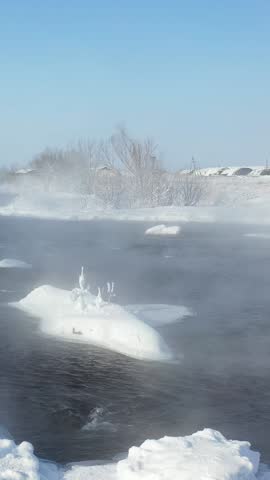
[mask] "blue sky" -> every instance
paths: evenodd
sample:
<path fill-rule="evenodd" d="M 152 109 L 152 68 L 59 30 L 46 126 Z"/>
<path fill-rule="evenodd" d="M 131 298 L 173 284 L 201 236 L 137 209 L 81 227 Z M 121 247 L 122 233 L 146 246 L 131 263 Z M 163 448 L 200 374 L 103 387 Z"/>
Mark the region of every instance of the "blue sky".
<path fill-rule="evenodd" d="M 266 0 L 110 0 L 0 0 L 0 164 L 23 164 L 47 146 L 64 146 L 82 138 L 95 138 L 110 135 L 116 125 L 124 125 L 136 136 L 152 136 L 159 145 L 166 165 L 172 168 L 188 166 L 193 155 L 201 166 L 252 164 L 263 164 L 270 155 L 270 2 Z"/>

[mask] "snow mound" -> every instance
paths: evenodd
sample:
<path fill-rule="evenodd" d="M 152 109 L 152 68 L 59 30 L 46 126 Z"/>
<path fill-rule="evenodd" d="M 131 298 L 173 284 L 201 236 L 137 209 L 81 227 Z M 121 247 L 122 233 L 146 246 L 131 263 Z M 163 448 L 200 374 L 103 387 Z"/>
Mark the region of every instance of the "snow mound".
<path fill-rule="evenodd" d="M 84 341 L 139 359 L 163 361 L 172 359 L 172 355 L 159 333 L 120 305 L 104 302 L 100 305 L 96 304 L 97 300 L 90 292 L 86 292 L 83 298 L 84 305 L 82 310 L 81 297 L 74 301 L 74 291 L 76 296 L 78 289 L 71 292 L 48 285 L 44 285 L 35 289 L 19 302 L 12 304 L 28 313 L 41 319 L 41 330 L 46 333 L 75 340 Z"/>
<path fill-rule="evenodd" d="M 119 462 L 117 468 L 119 480 L 188 480 L 233 480 L 254 480 L 258 470 L 260 454 L 250 450 L 249 442 L 228 441 L 218 432 L 210 429 L 206 429 L 186 437 L 165 437 L 159 440 L 147 440 L 139 447 L 133 447 L 129 450 L 128 458 Z"/>
<path fill-rule="evenodd" d="M 2 259 L 0 262 L 0 268 L 32 268 L 32 265 L 29 264 L 23 261 L 15 259 L 5 258 L 7 259 Z"/>
<path fill-rule="evenodd" d="M 137 304 L 139 305 L 127 305 L 126 308 L 129 312 L 140 317 L 144 322 L 153 327 L 160 327 L 164 325 L 175 323 L 181 320 L 185 317 L 193 315 L 193 312 L 188 308 L 184 306 L 178 305 L 156 304 L 147 304 L 143 305 Z"/>
<path fill-rule="evenodd" d="M 32 445 L 27 442 L 23 442 L 18 446 L 10 439 L 0 437 L 0 480 L 7 480 L 195 480 L 269 480 L 269 471 L 266 466 L 259 465 L 260 461 L 260 454 L 251 450 L 248 442 L 228 440 L 220 433 L 211 429 L 205 429 L 192 435 L 183 437 L 164 437 L 158 440 L 147 440 L 138 447 L 130 447 L 127 458 L 113 463 L 105 463 L 89 461 L 69 464 L 62 468 L 52 463 L 39 460 L 34 454 Z"/>
<path fill-rule="evenodd" d="M 167 236 L 173 235 L 177 235 L 179 234 L 181 229 L 180 226 L 167 226 L 163 224 L 159 225 L 157 225 L 148 229 L 145 231 L 145 235 L 169 235 Z"/>
<path fill-rule="evenodd" d="M 53 464 L 49 462 L 42 462 L 33 454 L 33 446 L 27 442 L 23 442 L 17 446 L 11 439 L 0 439 L 0 480 L 56 480 L 59 478 L 58 473 L 58 468 Z"/>
<path fill-rule="evenodd" d="M 257 478 L 266 479 L 266 477 L 257 476 L 260 457 L 259 453 L 252 451 L 248 442 L 243 442 L 228 440 L 218 432 L 210 429 L 206 429 L 185 437 L 165 437 L 158 440 L 147 440 L 139 447 L 130 448 L 127 458 L 115 464 L 99 465 L 73 465 L 64 475 L 64 480 L 196 480 L 253 480 Z"/>

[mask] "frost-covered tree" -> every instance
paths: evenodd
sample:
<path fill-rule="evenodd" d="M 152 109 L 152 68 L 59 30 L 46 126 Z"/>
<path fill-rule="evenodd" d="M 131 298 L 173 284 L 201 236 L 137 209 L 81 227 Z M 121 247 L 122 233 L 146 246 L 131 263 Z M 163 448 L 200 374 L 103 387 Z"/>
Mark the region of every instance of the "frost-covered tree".
<path fill-rule="evenodd" d="M 127 188 L 129 201 L 131 206 L 148 205 L 152 203 L 153 199 L 153 192 L 155 183 L 160 174 L 160 163 L 157 146 L 150 138 L 140 140 L 131 137 L 125 129 L 119 128 L 116 134 L 111 137 L 111 148 L 114 153 L 114 161 L 121 165 L 123 170 L 125 181 Z"/>
<path fill-rule="evenodd" d="M 202 199 L 206 197 L 208 191 L 208 187 L 207 178 L 200 175 L 197 170 L 191 170 L 185 173 L 175 174 L 172 184 L 173 196 L 173 204 L 183 206 L 194 206 L 198 204 Z"/>
<path fill-rule="evenodd" d="M 208 185 L 207 179 L 199 175 L 194 160 L 189 172 L 172 174 L 167 172 L 162 168 L 158 146 L 151 138 L 134 138 L 125 128 L 118 128 L 115 133 L 107 139 L 99 141 L 82 140 L 65 148 L 47 148 L 34 158 L 28 167 L 34 169 L 32 174 L 24 177 L 23 188 L 35 187 L 46 192 L 66 192 L 78 194 L 82 209 L 88 209 L 97 202 L 101 205 L 115 208 L 154 207 L 159 206 L 178 205 L 195 206 L 207 195 Z M 9 171 L 6 177 L 10 183 L 21 185 L 21 181 L 15 171 Z"/>

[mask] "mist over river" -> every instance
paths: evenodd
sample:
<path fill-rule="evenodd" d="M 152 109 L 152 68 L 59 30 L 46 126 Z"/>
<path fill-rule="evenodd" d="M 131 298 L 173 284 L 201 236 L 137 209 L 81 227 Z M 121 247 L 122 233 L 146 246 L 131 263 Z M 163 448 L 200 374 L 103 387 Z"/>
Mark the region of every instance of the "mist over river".
<path fill-rule="evenodd" d="M 0 423 L 6 427 L 17 442 L 27 440 L 34 444 L 37 456 L 61 462 L 109 458 L 148 438 L 157 438 L 165 435 L 187 435 L 205 427 L 217 429 L 230 438 L 250 441 L 255 449 L 261 451 L 263 461 L 270 461 L 269 429 L 270 425 L 270 256 L 269 229 L 252 226 L 184 224 L 181 235 L 173 238 L 144 236 L 144 231 L 152 224 L 102 221 L 54 221 L 0 217 L 0 259 L 13 258 L 32 264 L 32 269 L 0 268 Z M 144 362 L 86 344 L 67 341 L 42 334 L 36 320 L 9 306 L 8 302 L 19 300 L 36 287 L 46 283 L 69 290 L 75 286 L 82 264 L 92 288 L 114 280 L 117 295 L 115 300 L 122 305 L 149 303 L 184 305 L 192 309 L 194 315 L 172 325 L 160 328 L 159 332 L 180 361 L 173 363 Z"/>

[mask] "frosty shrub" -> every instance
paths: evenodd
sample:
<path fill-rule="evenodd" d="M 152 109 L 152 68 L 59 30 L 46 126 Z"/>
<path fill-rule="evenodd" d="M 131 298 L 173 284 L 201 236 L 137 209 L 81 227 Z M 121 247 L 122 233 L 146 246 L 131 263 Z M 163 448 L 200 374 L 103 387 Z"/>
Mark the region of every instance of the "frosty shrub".
<path fill-rule="evenodd" d="M 181 174 L 176 175 L 173 181 L 173 204 L 181 206 L 195 206 L 202 200 L 206 197 L 208 189 L 207 179 L 200 175 L 193 172 Z"/>

